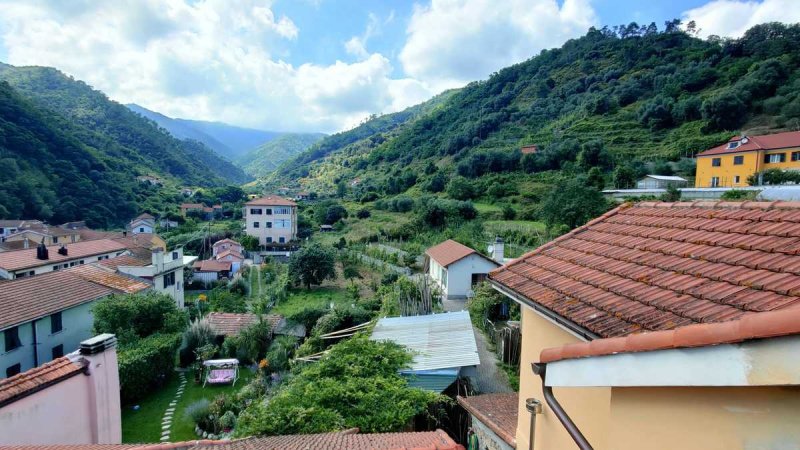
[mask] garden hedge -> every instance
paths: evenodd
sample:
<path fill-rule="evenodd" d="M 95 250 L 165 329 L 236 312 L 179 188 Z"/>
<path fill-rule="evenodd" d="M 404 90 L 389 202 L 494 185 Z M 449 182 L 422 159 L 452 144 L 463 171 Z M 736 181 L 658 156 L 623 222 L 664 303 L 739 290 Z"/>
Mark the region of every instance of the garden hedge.
<path fill-rule="evenodd" d="M 176 352 L 181 342 L 181 336 L 179 332 L 172 334 L 155 334 L 141 339 L 120 349 L 118 353 L 118 361 L 121 396 L 122 403 L 129 403 L 139 399 L 153 388 L 161 386 L 169 377 L 174 369 Z"/>

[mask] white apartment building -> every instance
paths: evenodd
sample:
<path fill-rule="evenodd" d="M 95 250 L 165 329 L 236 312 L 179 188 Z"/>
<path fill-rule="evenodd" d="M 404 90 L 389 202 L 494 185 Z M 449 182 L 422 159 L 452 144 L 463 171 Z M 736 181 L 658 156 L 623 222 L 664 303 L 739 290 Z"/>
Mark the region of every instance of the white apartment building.
<path fill-rule="evenodd" d="M 182 247 L 171 251 L 165 252 L 160 249 L 153 250 L 151 261 L 145 261 L 138 258 L 124 256 L 115 261 L 106 262 L 105 265 L 115 267 L 118 272 L 136 277 L 142 278 L 152 282 L 154 291 L 168 295 L 173 298 L 179 308 L 184 308 L 184 269 L 191 266 L 199 258 L 195 256 L 184 256 Z"/>
<path fill-rule="evenodd" d="M 260 246 L 279 246 L 283 244 L 287 244 L 296 239 L 297 231 L 297 206 L 295 202 L 278 196 L 272 195 L 252 200 L 246 203 L 244 213 L 246 234 L 258 238 Z"/>

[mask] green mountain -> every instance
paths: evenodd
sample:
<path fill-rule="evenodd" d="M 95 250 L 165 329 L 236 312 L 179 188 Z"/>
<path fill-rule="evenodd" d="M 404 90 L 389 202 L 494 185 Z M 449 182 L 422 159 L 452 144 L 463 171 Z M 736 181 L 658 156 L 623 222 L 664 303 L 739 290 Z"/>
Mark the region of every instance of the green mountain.
<path fill-rule="evenodd" d="M 315 190 L 332 192 L 336 184 L 344 180 L 359 180 L 351 194 L 357 198 L 391 195 L 408 190 L 439 192 L 454 175 L 467 178 L 470 190 L 448 189 L 449 195 L 517 205 L 517 209 L 535 205 L 550 186 L 581 176 L 596 166 L 608 185 L 624 179 L 618 172 L 640 175 L 649 171 L 682 171 L 691 176 L 691 160 L 683 159 L 728 139 L 734 133 L 759 133 L 798 128 L 800 121 L 800 25 L 765 24 L 754 27 L 740 39 L 724 40 L 714 36 L 705 41 L 679 29 L 675 20 L 662 32 L 653 25 L 591 29 L 585 36 L 493 74 L 488 80 L 472 83 L 418 114 L 401 113 L 374 118 L 353 130 L 328 137 L 276 171 L 269 183 L 276 185 L 299 180 L 300 184 Z M 522 156 L 520 146 L 536 144 L 540 150 L 535 154 Z"/>
<path fill-rule="evenodd" d="M 267 176 L 272 172 L 281 164 L 302 152 L 327 135 L 320 133 L 285 133 L 273 140 L 268 141 L 248 152 L 237 160 L 236 163 L 243 168 L 246 173 L 256 178 L 261 178 Z"/>
<path fill-rule="evenodd" d="M 233 161 L 237 160 L 253 149 L 262 144 L 278 137 L 284 133 L 279 132 L 267 131 L 240 127 L 218 122 L 213 122 L 183 119 L 174 119 L 179 123 L 192 128 L 209 136 L 224 144 L 231 151 L 222 155 Z"/>
<path fill-rule="evenodd" d="M 241 183 L 248 180 L 248 176 L 235 166 L 217 155 L 205 145 L 178 140 L 159 129 L 151 122 L 118 103 L 110 100 L 101 92 L 95 90 L 83 82 L 68 77 L 56 69 L 41 67 L 16 67 L 0 63 L 0 80 L 6 81 L 21 95 L 40 108 L 46 109 L 73 122 L 73 136 L 85 145 L 94 148 L 109 156 L 131 162 L 141 172 L 168 176 L 185 185 L 213 186 L 228 182 Z"/>

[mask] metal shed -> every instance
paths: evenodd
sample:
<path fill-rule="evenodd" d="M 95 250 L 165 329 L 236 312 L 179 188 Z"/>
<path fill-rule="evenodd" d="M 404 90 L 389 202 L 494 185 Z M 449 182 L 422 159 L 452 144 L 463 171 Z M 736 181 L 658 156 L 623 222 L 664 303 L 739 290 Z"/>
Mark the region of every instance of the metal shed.
<path fill-rule="evenodd" d="M 480 361 L 472 325 L 468 311 L 461 311 L 421 316 L 396 317 L 380 319 L 374 328 L 370 339 L 376 341 L 391 341 L 404 346 L 413 353 L 413 360 L 409 369 L 400 372 L 408 378 L 411 386 L 439 392 L 443 391 L 459 376 L 474 376 L 476 368 Z"/>

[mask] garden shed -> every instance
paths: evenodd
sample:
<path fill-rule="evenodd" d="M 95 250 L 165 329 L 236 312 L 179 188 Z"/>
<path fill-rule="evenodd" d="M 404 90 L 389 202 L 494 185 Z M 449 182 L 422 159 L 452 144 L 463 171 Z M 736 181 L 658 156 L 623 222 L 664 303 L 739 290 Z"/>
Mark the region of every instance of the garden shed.
<path fill-rule="evenodd" d="M 471 320 L 468 311 L 459 311 L 421 316 L 393 317 L 380 319 L 375 326 L 370 339 L 376 341 L 390 341 L 404 346 L 413 353 L 413 360 L 409 368 L 400 372 L 408 378 L 411 386 L 438 392 L 444 391 L 459 377 L 474 377 L 480 361 Z"/>

